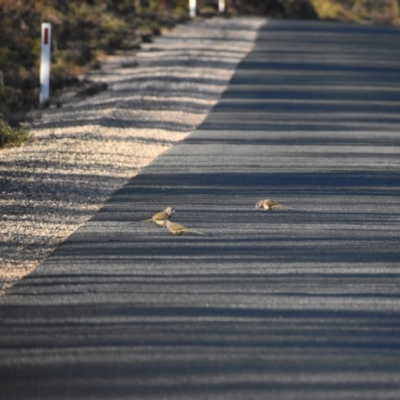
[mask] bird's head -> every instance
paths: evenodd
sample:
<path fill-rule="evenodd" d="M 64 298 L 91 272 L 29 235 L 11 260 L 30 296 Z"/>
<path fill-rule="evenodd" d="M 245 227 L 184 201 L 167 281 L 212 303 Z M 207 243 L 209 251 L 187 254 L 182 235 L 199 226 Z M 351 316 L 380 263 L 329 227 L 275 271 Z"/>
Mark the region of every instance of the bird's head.
<path fill-rule="evenodd" d="M 259 201 L 255 204 L 255 208 L 258 208 L 256 209 L 261 208 L 263 207 L 263 201 L 261 200 Z"/>

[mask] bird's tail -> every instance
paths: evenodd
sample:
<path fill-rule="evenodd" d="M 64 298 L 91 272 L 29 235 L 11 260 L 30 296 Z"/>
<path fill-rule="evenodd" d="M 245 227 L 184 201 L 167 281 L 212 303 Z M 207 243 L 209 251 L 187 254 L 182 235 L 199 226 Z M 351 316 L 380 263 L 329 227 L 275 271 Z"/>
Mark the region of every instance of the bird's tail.
<path fill-rule="evenodd" d="M 280 204 L 274 204 L 276 205 L 272 205 L 271 208 L 274 209 L 287 209 L 287 207 Z"/>
<path fill-rule="evenodd" d="M 203 232 L 196 230 L 190 229 L 190 233 L 191 232 L 204 236 L 209 236 L 209 235 Z"/>
<path fill-rule="evenodd" d="M 153 221 L 152 218 L 148 218 L 148 219 L 141 220 L 141 222 L 152 222 Z"/>

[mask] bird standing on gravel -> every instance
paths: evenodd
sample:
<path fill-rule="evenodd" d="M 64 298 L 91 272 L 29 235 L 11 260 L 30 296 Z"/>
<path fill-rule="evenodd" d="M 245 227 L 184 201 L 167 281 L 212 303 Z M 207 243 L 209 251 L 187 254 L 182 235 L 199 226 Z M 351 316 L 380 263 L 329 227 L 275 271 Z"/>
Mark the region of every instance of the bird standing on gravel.
<path fill-rule="evenodd" d="M 175 235 L 179 235 L 183 233 L 195 233 L 201 235 L 208 236 L 208 235 L 204 233 L 185 226 L 181 224 L 167 220 L 165 224 L 166 227 L 171 233 Z"/>
<path fill-rule="evenodd" d="M 268 199 L 265 199 L 258 201 L 255 206 L 257 208 L 261 208 L 267 211 L 271 210 L 272 209 L 285 209 L 286 207 L 276 201 Z"/>
<path fill-rule="evenodd" d="M 153 222 L 157 224 L 157 225 L 164 226 L 166 222 L 170 219 L 172 215 L 175 211 L 175 209 L 171 207 L 167 207 L 166 209 L 153 215 L 152 217 L 144 220 L 144 221 L 149 222 Z"/>

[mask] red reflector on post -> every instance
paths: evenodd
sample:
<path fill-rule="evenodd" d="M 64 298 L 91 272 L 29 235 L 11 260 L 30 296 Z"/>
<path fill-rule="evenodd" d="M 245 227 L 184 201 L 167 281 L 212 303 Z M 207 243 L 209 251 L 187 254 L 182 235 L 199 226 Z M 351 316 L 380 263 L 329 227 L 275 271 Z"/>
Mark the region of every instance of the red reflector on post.
<path fill-rule="evenodd" d="M 48 34 L 49 32 L 47 31 L 49 31 L 47 27 L 46 29 L 45 27 L 44 32 L 43 44 L 48 45 L 49 34 Z"/>

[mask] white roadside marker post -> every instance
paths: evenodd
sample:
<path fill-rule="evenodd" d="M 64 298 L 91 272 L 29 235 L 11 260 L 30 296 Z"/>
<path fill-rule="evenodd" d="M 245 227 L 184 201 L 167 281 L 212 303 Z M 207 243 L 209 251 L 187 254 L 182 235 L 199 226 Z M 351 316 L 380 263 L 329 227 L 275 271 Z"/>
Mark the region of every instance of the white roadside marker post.
<path fill-rule="evenodd" d="M 50 74 L 50 65 L 51 43 L 51 23 L 42 23 L 41 30 L 41 36 L 42 40 L 41 51 L 40 77 L 40 104 L 45 103 L 49 98 Z"/>
<path fill-rule="evenodd" d="M 190 17 L 195 17 L 196 15 L 196 0 L 189 0 L 189 13 Z"/>
<path fill-rule="evenodd" d="M 218 0 L 218 10 L 220 13 L 224 13 L 225 9 L 225 0 Z"/>

